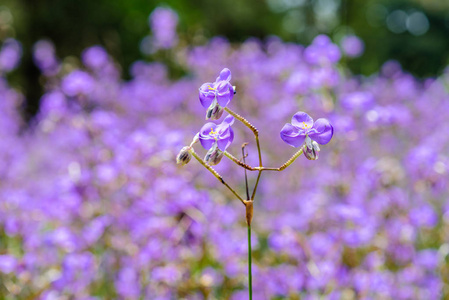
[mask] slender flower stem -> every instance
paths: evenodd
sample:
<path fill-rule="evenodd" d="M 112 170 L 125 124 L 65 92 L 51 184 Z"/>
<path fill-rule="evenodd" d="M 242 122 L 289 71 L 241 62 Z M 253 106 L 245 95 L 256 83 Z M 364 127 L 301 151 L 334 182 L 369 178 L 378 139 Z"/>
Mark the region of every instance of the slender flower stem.
<path fill-rule="evenodd" d="M 260 169 L 258 173 L 258 174 L 255 185 L 253 191 L 251 198 L 253 200 L 254 200 L 258 185 L 259 181 L 261 177 L 262 171 L 264 170 Z M 260 168 L 262 168 L 261 166 Z"/>
<path fill-rule="evenodd" d="M 252 300 L 252 256 L 251 237 L 251 227 L 249 223 L 248 226 L 248 274 L 249 292 L 249 300 Z"/>
<path fill-rule="evenodd" d="M 246 170 L 253 171 L 257 171 L 259 170 L 255 168 L 250 166 L 244 162 L 242 161 L 241 161 L 228 152 L 226 151 L 225 150 L 224 155 L 230 159 L 238 165 L 246 169 Z"/>
<path fill-rule="evenodd" d="M 281 171 L 285 169 L 293 163 L 303 152 L 303 148 L 302 148 L 297 152 L 287 161 L 282 166 L 277 168 L 269 167 L 253 167 L 239 160 L 227 151 L 224 152 L 224 155 L 230 159 L 238 165 L 250 171 L 260 171 L 258 172 L 265 171 Z"/>
<path fill-rule="evenodd" d="M 246 207 L 246 205 L 245 201 L 224 181 L 221 175 L 208 164 L 203 161 L 194 151 L 193 148 L 190 151 L 190 152 L 195 159 L 208 170 L 223 184 L 243 203 Z"/>
<path fill-rule="evenodd" d="M 289 160 L 280 167 L 276 169 L 273 170 L 277 171 L 281 171 L 285 169 L 293 163 L 303 152 L 303 147 L 301 147 L 301 149 L 294 154 Z"/>
<path fill-rule="evenodd" d="M 244 170 L 245 178 L 245 182 L 246 194 L 247 198 L 245 199 L 249 200 L 249 189 L 248 185 L 247 172 L 246 167 Z M 244 164 L 246 164 L 245 158 L 246 158 L 245 152 L 245 148 L 248 143 L 244 143 L 243 145 L 242 143 L 242 159 Z"/>
<path fill-rule="evenodd" d="M 225 107 L 225 111 L 232 115 L 233 116 L 240 121 L 252 131 L 255 137 L 258 152 L 259 162 L 259 167 L 261 168 L 263 167 L 260 146 L 258 131 L 256 127 L 243 117 L 229 109 L 228 107 Z M 257 189 L 258 184 L 261 176 L 262 171 L 260 168 L 258 175 L 254 188 L 251 198 L 251 200 L 253 200 L 255 196 Z"/>
<path fill-rule="evenodd" d="M 257 128 L 253 125 L 247 120 L 243 117 L 233 111 L 227 107 L 224 107 L 225 111 L 232 115 L 233 117 L 237 119 L 250 129 L 254 134 L 256 136 L 258 136 L 258 132 Z"/>

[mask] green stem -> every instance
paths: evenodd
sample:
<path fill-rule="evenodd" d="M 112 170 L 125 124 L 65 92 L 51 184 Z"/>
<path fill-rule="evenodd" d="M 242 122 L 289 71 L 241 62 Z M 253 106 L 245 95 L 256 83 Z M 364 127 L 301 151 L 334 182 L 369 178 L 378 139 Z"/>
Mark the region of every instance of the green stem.
<path fill-rule="evenodd" d="M 258 185 L 260 178 L 261 178 L 262 170 L 259 170 L 257 178 L 255 184 L 251 198 L 251 200 L 254 200 Z"/>
<path fill-rule="evenodd" d="M 244 200 L 226 183 L 223 179 L 221 175 L 208 164 L 203 161 L 194 151 L 193 148 L 189 151 L 195 159 L 208 170 L 224 185 L 242 202 L 242 204 L 246 205 Z"/>
<path fill-rule="evenodd" d="M 252 300 L 252 256 L 251 237 L 251 227 L 252 226 L 248 225 L 248 275 L 249 293 L 249 300 Z"/>

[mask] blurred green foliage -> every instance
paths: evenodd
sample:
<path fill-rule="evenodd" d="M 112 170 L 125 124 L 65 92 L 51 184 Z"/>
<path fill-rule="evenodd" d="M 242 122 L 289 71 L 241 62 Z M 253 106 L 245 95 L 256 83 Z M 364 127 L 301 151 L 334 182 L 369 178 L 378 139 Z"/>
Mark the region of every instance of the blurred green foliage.
<path fill-rule="evenodd" d="M 368 75 L 377 71 L 384 62 L 390 59 L 396 59 L 408 70 L 418 76 L 429 76 L 437 74 L 448 64 L 449 52 L 449 6 L 447 0 L 393 0 L 229 0 L 223 1 L 197 0 L 193 1 L 181 0 L 154 1 L 140 0 L 4 0 L 0 6 L 0 41 L 12 36 L 22 42 L 24 47 L 24 56 L 21 68 L 12 75 L 17 83 L 25 93 L 29 102 L 27 108 L 31 116 L 37 109 L 40 95 L 39 72 L 33 64 L 31 53 L 32 46 L 38 39 L 48 39 L 55 43 L 58 57 L 74 56 L 78 57 L 84 48 L 96 44 L 103 45 L 124 69 L 125 77 L 131 63 L 144 57 L 139 48 L 139 44 L 143 37 L 149 34 L 148 16 L 154 8 L 160 5 L 166 5 L 178 12 L 180 19 L 178 30 L 182 39 L 191 44 L 204 43 L 207 38 L 218 35 L 224 36 L 232 42 L 240 42 L 250 37 L 264 38 L 270 35 L 276 35 L 285 40 L 307 44 L 319 33 L 329 34 L 337 43 L 345 34 L 356 34 L 365 41 L 365 54 L 361 57 L 347 62 L 353 72 Z M 418 35 L 402 28 L 414 12 L 423 13 L 428 20 L 428 30 Z M 408 16 L 408 19 L 395 20 L 395 15 Z M 8 11 L 11 16 L 11 22 L 6 22 L 7 16 Z"/>

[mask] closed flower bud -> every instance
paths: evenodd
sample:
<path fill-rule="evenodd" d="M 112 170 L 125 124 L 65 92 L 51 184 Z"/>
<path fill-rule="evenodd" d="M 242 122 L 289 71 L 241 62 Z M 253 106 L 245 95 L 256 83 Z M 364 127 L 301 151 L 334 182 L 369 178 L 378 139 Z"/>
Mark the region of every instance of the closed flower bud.
<path fill-rule="evenodd" d="M 190 161 L 192 156 L 190 151 L 192 147 L 186 146 L 181 149 L 176 158 L 177 164 L 184 165 L 186 165 Z"/>
<path fill-rule="evenodd" d="M 223 114 L 224 110 L 224 108 L 220 106 L 216 100 L 209 106 L 209 107 L 206 114 L 206 120 L 210 119 L 212 120 L 216 120 L 220 119 Z"/>
<path fill-rule="evenodd" d="M 305 139 L 306 143 L 303 147 L 304 150 L 303 151 L 305 157 L 310 160 L 317 160 L 319 156 L 319 153 L 320 149 L 318 143 L 312 140 L 308 137 Z"/>
<path fill-rule="evenodd" d="M 224 152 L 220 150 L 217 146 L 214 146 L 208 151 L 204 159 L 204 161 L 210 165 L 216 165 L 220 162 L 224 155 Z"/>

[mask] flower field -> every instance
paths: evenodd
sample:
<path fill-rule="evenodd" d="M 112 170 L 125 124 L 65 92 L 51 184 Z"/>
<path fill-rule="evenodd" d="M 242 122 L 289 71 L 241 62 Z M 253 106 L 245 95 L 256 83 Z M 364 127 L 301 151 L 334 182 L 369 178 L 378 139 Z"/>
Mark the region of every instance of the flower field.
<path fill-rule="evenodd" d="M 324 35 L 317 36 L 310 45 L 286 43 L 275 37 L 264 40 L 251 39 L 236 45 L 219 36 L 197 46 L 183 44 L 173 32 L 177 19 L 169 15 L 152 25 L 163 33 L 146 42 L 153 51 L 164 54 L 164 59 L 135 62 L 130 69 L 131 79 L 123 79 L 126 72 L 101 46 L 91 46 L 78 58 L 60 58 L 51 42 L 42 40 L 32 49 L 22 49 L 19 41 L 8 39 L 0 50 L 0 254 L 0 299 L 247 299 L 247 254 L 245 212 L 238 200 L 194 159 L 185 168 L 176 165 L 176 156 L 181 148 L 189 144 L 205 123 L 206 110 L 197 96 L 202 83 L 212 81 L 223 68 L 231 70 L 236 93 L 227 106 L 250 121 L 259 131 L 262 157 L 265 165 L 279 167 L 297 151 L 281 140 L 280 131 L 296 112 L 304 111 L 315 119 L 326 118 L 333 126 L 333 139 L 321 147 L 319 159 L 311 161 L 302 155 L 282 173 L 265 173 L 259 183 L 252 224 L 253 264 L 253 299 L 442 299 L 449 296 L 449 153 L 449 71 L 432 78 L 418 79 L 404 71 L 396 61 L 386 62 L 379 72 L 369 77 L 351 74 L 345 63 L 363 51 L 363 42 L 351 35 L 340 46 Z M 19 111 L 26 100 L 21 90 L 10 84 L 8 74 L 20 65 L 21 52 L 33 50 L 35 63 L 40 68 L 43 93 L 38 114 L 27 123 Z M 233 126 L 233 143 L 225 150 L 241 159 L 241 145 L 248 141 L 246 162 L 254 167 L 259 164 L 253 134 L 238 121 Z M 243 196 L 245 188 L 243 170 L 225 157 L 214 168 Z M 254 185 L 258 172 L 247 172 L 250 186 Z M 195 149 L 202 158 L 208 152 L 198 145 Z M 173 76 L 173 66 L 182 71 L 180 76 Z M 226 111 L 221 119 L 211 121 L 219 125 L 227 115 Z"/>

